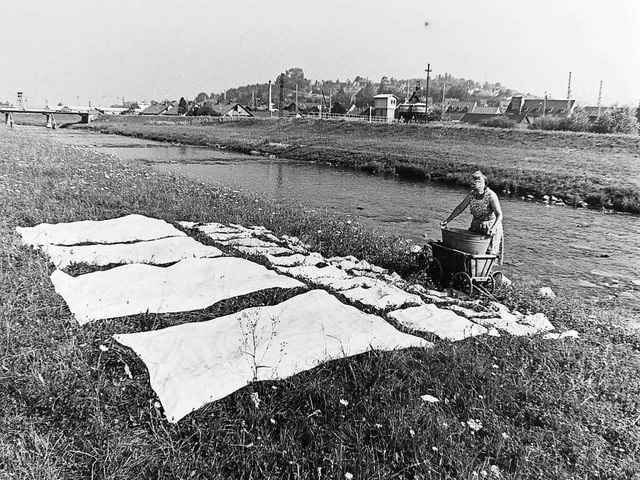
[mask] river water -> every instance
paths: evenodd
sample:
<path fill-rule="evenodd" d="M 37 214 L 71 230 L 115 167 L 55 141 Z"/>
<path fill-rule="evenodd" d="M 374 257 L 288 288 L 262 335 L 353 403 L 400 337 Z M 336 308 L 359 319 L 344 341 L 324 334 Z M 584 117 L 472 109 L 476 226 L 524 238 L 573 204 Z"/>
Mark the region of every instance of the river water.
<path fill-rule="evenodd" d="M 30 128 L 35 135 L 46 135 L 64 143 L 87 146 L 126 160 L 150 163 L 160 171 L 180 173 L 200 180 L 246 192 L 263 194 L 280 202 L 311 210 L 342 215 L 377 230 L 382 234 L 400 235 L 414 243 L 425 244 L 427 239 L 440 239 L 439 221 L 447 216 L 465 195 L 465 190 L 428 182 L 412 182 L 393 176 L 374 175 L 324 164 L 245 155 L 209 148 L 179 146 L 145 140 L 84 132 Z M 505 265 L 500 269 L 513 281 L 525 279 L 541 286 L 549 286 L 557 293 L 581 298 L 606 299 L 640 307 L 640 216 L 565 207 L 550 206 L 517 198 L 501 197 L 505 235 Z M 466 228 L 472 217 L 466 212 L 451 223 L 452 227 Z"/>

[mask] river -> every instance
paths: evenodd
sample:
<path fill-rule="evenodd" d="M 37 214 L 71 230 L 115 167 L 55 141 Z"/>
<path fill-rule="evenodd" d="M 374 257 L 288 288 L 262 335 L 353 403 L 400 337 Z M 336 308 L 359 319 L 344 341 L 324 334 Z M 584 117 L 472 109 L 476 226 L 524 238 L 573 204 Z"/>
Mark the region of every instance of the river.
<path fill-rule="evenodd" d="M 466 191 L 430 182 L 412 182 L 393 176 L 374 175 L 324 164 L 244 155 L 216 149 L 175 145 L 139 139 L 60 129 L 52 131 L 36 127 L 23 127 L 38 135 L 45 135 L 63 143 L 85 146 L 128 160 L 149 163 L 161 171 L 178 173 L 245 192 L 263 194 L 280 202 L 315 211 L 342 215 L 377 230 L 382 234 L 400 235 L 416 244 L 425 244 L 427 239 L 440 239 L 439 224 L 463 198 Z M 557 293 L 581 298 L 617 301 L 640 308 L 640 216 L 556 206 L 548 206 L 543 203 L 501 196 L 505 235 L 505 265 L 500 269 L 515 282 L 525 278 L 541 286 L 548 286 Z M 471 220 L 467 211 L 450 224 L 454 227 L 466 228 Z"/>

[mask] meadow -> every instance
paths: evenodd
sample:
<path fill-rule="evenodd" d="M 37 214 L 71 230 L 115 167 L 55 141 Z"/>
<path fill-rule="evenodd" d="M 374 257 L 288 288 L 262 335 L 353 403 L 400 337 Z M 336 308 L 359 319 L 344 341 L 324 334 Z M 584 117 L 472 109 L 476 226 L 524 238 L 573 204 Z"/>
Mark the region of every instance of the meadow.
<path fill-rule="evenodd" d="M 467 186 L 470 172 L 480 168 L 486 174 L 494 191 L 513 195 L 554 196 L 569 204 L 611 209 L 640 214 L 640 136 L 538 131 L 514 129 L 497 129 L 447 124 L 375 124 L 341 121 L 320 121 L 309 119 L 260 119 L 222 122 L 218 119 L 124 116 L 104 116 L 90 125 L 80 127 L 104 132 L 184 144 L 211 146 L 301 160 L 317 161 L 363 169 L 372 172 L 389 172 L 418 180 L 431 180 Z"/>
<path fill-rule="evenodd" d="M 0 126 L 0 464 L 0 479 L 102 478 L 107 479 L 350 479 L 639 479 L 640 468 L 640 334 L 638 313 L 621 307 L 588 305 L 569 298 L 541 299 L 529 284 L 498 290 L 500 301 L 523 312 L 544 312 L 559 330 L 577 329 L 580 338 L 553 342 L 540 337 L 484 336 L 451 344 L 426 335 L 435 348 L 369 353 L 329 363 L 282 381 L 254 383 L 172 425 L 165 420 L 143 363 L 129 350 L 112 341 L 111 334 L 148 330 L 216 317 L 252 306 L 277 304 L 297 292 L 267 291 L 222 302 L 202 311 L 180 314 L 140 315 L 79 326 L 48 280 L 53 268 L 42 254 L 22 246 L 14 227 L 91 219 L 98 220 L 136 213 L 175 222 L 179 220 L 263 225 L 278 235 L 295 235 L 325 256 L 352 255 L 398 272 L 408 279 L 420 279 L 414 260 L 397 238 L 383 237 L 345 219 L 287 208 L 260 197 L 247 196 L 140 165 L 127 164 L 89 149 L 65 146 Z M 250 138 L 267 150 L 270 142 L 295 142 L 288 122 L 256 139 L 257 126 L 241 123 L 193 130 L 175 126 L 157 129 L 157 135 L 172 141 L 230 139 Z M 153 135 L 152 126 L 104 125 L 104 129 L 123 130 L 132 135 Z M 318 156 L 339 151 L 334 141 L 327 139 Z M 372 126 L 369 150 L 384 143 Z M 438 398 L 439 403 L 428 403 L 419 398 L 427 393 Z M 257 406 L 251 396 L 257 393 L 261 401 Z M 334 129 L 332 124 L 308 128 Z"/>

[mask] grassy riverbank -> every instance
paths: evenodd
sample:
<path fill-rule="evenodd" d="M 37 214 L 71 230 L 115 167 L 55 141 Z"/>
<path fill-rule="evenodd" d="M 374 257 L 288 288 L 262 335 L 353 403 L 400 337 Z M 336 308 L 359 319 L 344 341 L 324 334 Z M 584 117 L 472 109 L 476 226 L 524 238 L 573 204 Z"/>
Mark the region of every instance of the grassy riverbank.
<path fill-rule="evenodd" d="M 278 234 L 296 235 L 325 255 L 350 254 L 408 274 L 410 260 L 400 243 L 339 219 L 291 209 L 140 166 L 128 165 L 82 148 L 66 147 L 0 126 L 0 241 L 2 245 L 0 263 L 0 478 L 155 478 L 242 479 L 257 478 L 353 478 L 495 479 L 584 478 L 632 479 L 640 470 L 640 342 L 635 314 L 627 310 L 582 305 L 567 299 L 538 300 L 526 285 L 500 292 L 504 302 L 523 311 L 543 311 L 560 330 L 574 328 L 581 334 L 578 340 L 546 341 L 541 338 L 483 337 L 454 344 L 436 340 L 434 349 L 367 354 L 330 363 L 284 381 L 257 383 L 203 408 L 172 426 L 163 419 L 144 366 L 132 352 L 111 341 L 111 334 L 153 329 L 223 315 L 241 308 L 283 301 L 289 293 L 267 292 L 224 302 L 202 312 L 166 315 L 142 315 L 79 327 L 47 278 L 53 269 L 42 255 L 22 246 L 14 227 L 88 219 L 106 219 L 134 212 L 171 221 L 181 220 L 230 222 L 266 226 Z M 440 398 L 440 403 L 425 403 L 419 398 L 426 393 Z M 257 409 L 250 398 L 256 391 L 262 401 Z"/>
<path fill-rule="evenodd" d="M 321 161 L 374 171 L 394 172 L 399 175 L 417 179 L 429 179 L 462 185 L 468 182 L 469 172 L 479 168 L 487 174 L 493 189 L 517 195 L 555 196 L 570 204 L 586 204 L 640 214 L 640 137 L 627 135 L 601 135 L 581 133 L 494 129 L 464 126 L 380 124 L 299 119 L 238 121 L 221 123 L 217 121 L 204 125 L 190 122 L 203 122 L 199 119 L 153 117 L 106 117 L 86 127 L 97 131 L 186 144 L 218 146 L 235 150 L 305 160 Z"/>

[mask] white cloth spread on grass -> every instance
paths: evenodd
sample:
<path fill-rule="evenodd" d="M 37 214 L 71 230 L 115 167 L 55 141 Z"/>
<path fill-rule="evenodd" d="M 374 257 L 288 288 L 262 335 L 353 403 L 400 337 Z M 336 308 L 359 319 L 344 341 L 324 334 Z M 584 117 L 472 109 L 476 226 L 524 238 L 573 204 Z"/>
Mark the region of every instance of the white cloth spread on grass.
<path fill-rule="evenodd" d="M 53 224 L 40 224 L 34 227 L 16 227 L 17 232 L 21 235 L 24 244 L 36 247 L 47 244 L 62 245 L 75 245 L 85 243 L 98 243 L 105 244 L 152 240 L 161 238 L 177 236 L 185 236 L 186 234 L 163 220 L 155 219 L 136 214 L 108 220 L 96 221 L 83 221 Z"/>
<path fill-rule="evenodd" d="M 287 267 L 276 267 L 276 270 L 285 273 L 294 277 L 300 279 L 314 283 L 316 283 L 321 279 L 326 281 L 322 284 L 326 284 L 332 281 L 346 279 L 351 277 L 349 274 L 334 266 L 329 265 L 321 268 L 314 266 L 300 266 L 285 268 Z"/>
<path fill-rule="evenodd" d="M 221 257 L 215 258 L 183 260 L 169 267 L 160 267 L 138 264 L 126 265 L 73 278 L 60 270 L 54 271 L 50 278 L 56 290 L 64 299 L 80 324 L 84 324 L 90 321 L 146 313 L 166 313 L 205 309 L 221 300 L 270 288 L 284 288 L 305 287 L 303 283 L 271 271 L 260 265 L 240 258 Z"/>
<path fill-rule="evenodd" d="M 325 286 L 337 291 L 349 290 L 360 287 L 372 288 L 383 282 L 370 277 L 359 276 L 342 279 L 326 278 L 318 278 L 314 281 L 319 285 Z"/>
<path fill-rule="evenodd" d="M 474 322 L 478 323 L 488 328 L 493 327 L 506 332 L 512 335 L 517 336 L 533 335 L 538 333 L 547 332 L 555 328 L 549 321 L 545 315 L 541 313 L 532 314 L 530 315 L 516 314 L 505 311 L 501 311 L 496 318 L 474 318 Z"/>
<path fill-rule="evenodd" d="M 220 250 L 212 246 L 206 246 L 187 236 L 169 237 L 156 240 L 131 243 L 82 245 L 76 246 L 44 245 L 40 248 L 49 256 L 51 262 L 58 268 L 65 268 L 74 263 L 83 263 L 98 266 L 104 266 L 114 264 L 125 264 L 138 263 L 159 265 L 172 263 L 189 258 L 198 258 L 217 257 L 223 255 Z"/>
<path fill-rule="evenodd" d="M 275 243 L 269 242 L 253 237 L 241 237 L 222 241 L 219 241 L 219 243 L 236 247 L 242 246 L 245 247 L 270 247 L 277 246 Z"/>
<path fill-rule="evenodd" d="M 375 287 L 369 288 L 359 287 L 339 292 L 350 300 L 359 302 L 366 305 L 382 310 L 389 308 L 399 308 L 406 305 L 421 305 L 425 303 L 418 295 L 410 294 L 394 286 L 379 282 Z"/>
<path fill-rule="evenodd" d="M 207 403 L 225 397 L 254 380 L 283 379 L 333 359 L 348 357 L 370 350 L 389 350 L 413 347 L 432 347 L 431 343 L 423 339 L 400 332 L 379 317 L 361 312 L 353 307 L 345 305 L 325 291 L 313 290 L 275 306 L 253 308 L 205 322 L 185 324 L 160 330 L 113 336 L 118 342 L 133 349 L 148 368 L 151 386 L 163 405 L 167 419 L 173 423 Z"/>
<path fill-rule="evenodd" d="M 285 247 L 283 247 L 276 245 L 263 247 L 237 246 L 233 247 L 239 251 L 248 254 L 256 255 L 264 257 L 268 256 L 288 254 L 289 255 L 293 253 L 292 251 Z"/>
<path fill-rule="evenodd" d="M 423 306 L 412 307 L 402 310 L 397 310 L 389 313 L 390 317 L 396 320 L 402 325 L 413 330 L 432 333 L 443 339 L 454 341 L 458 341 L 470 337 L 481 335 L 487 333 L 487 329 L 464 318 L 451 311 L 439 308 L 432 304 L 422 305 Z"/>
<path fill-rule="evenodd" d="M 277 256 L 266 254 L 265 257 L 270 263 L 272 265 L 287 267 L 300 265 L 304 263 L 307 256 L 300 254 L 295 254 L 287 256 Z M 323 260 L 318 260 L 318 264 Z"/>

